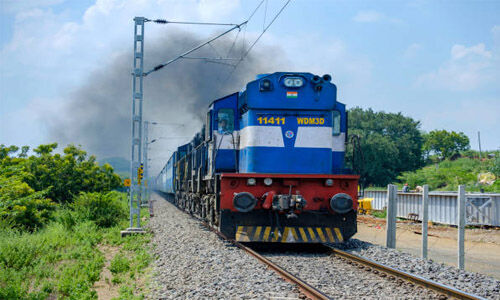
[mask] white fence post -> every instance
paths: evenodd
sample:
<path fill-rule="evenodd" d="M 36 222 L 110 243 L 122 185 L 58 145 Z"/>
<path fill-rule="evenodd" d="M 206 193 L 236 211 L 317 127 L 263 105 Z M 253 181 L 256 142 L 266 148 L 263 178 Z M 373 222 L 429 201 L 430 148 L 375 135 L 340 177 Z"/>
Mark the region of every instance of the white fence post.
<path fill-rule="evenodd" d="M 397 202 L 396 204 L 397 198 L 397 185 L 388 185 L 387 198 L 387 204 L 386 227 L 386 247 L 391 248 L 395 248 L 396 244 L 396 224 Z"/>
<path fill-rule="evenodd" d="M 457 198 L 458 204 L 458 223 L 457 221 L 458 227 L 458 265 L 459 269 L 464 269 L 464 248 L 465 226 L 466 219 L 465 212 L 466 199 L 465 190 L 465 185 L 460 185 L 458 189 L 458 194 Z"/>
<path fill-rule="evenodd" d="M 429 188 L 427 184 L 423 186 L 422 201 L 422 257 L 427 260 L 428 244 L 428 215 L 429 209 L 428 211 L 429 203 Z"/>

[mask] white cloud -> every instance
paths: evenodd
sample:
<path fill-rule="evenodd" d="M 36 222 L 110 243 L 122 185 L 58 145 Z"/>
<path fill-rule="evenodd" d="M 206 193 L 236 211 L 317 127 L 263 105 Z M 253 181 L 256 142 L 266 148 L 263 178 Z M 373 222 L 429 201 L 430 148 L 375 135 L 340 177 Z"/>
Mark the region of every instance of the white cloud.
<path fill-rule="evenodd" d="M 130 50 L 133 36 L 133 17 L 141 16 L 170 19 L 175 16 L 175 20 L 199 20 L 224 21 L 236 19 L 234 15 L 239 5 L 237 1 L 227 0 L 218 0 L 214 2 L 191 0 L 180 1 L 172 0 L 98 0 L 86 10 L 80 18 L 74 19 L 65 11 L 56 13 L 49 7 L 44 7 L 58 2 L 46 0 L 35 6 L 36 1 L 29 1 L 23 4 L 23 9 L 17 10 L 17 1 L 8 2 L 7 8 L 16 15 L 11 40 L 0 50 L 0 54 L 3 58 L 0 62 L 0 72 L 3 78 L 27 77 L 34 80 L 47 80 L 48 74 L 52 76 L 51 80 L 64 85 L 68 82 L 74 82 L 118 52 Z M 146 50 L 149 42 L 176 25 L 158 25 L 149 23 L 146 28 Z M 202 35 L 212 34 L 216 27 L 195 28 Z"/>
<path fill-rule="evenodd" d="M 486 49 L 485 45 L 481 43 L 470 47 L 457 44 L 452 46 L 450 53 L 450 58 L 445 62 L 436 70 L 419 76 L 416 82 L 417 86 L 456 91 L 469 91 L 493 82 L 498 82 L 498 73 L 500 66 L 497 57 L 498 55 Z"/>
<path fill-rule="evenodd" d="M 49 8 L 35 8 L 31 5 L 26 5 L 27 9 L 17 12 L 15 20 L 13 38 L 2 50 L 4 56 L 8 55 L 18 58 L 22 61 L 30 60 L 34 58 L 38 59 L 42 56 L 58 56 L 62 54 L 53 50 L 72 50 L 72 56 L 78 56 L 78 52 L 96 53 L 96 45 L 112 51 L 117 44 L 112 42 L 121 41 L 128 41 L 132 39 L 133 23 L 134 16 L 146 16 L 152 18 L 168 18 L 174 15 L 176 20 L 190 19 L 195 20 L 211 19 L 212 21 L 223 20 L 234 12 L 238 7 L 238 1 L 220 0 L 213 2 L 190 0 L 182 1 L 166 0 L 145 0 L 141 1 L 131 0 L 122 1 L 114 0 L 97 0 L 95 4 L 87 9 L 80 20 L 70 20 L 64 13 L 56 14 Z M 152 38 L 160 31 L 165 31 L 165 27 L 161 25 L 150 25 L 148 30 L 146 38 Z"/>
<path fill-rule="evenodd" d="M 482 43 L 479 44 L 474 46 L 468 47 L 466 47 L 462 45 L 454 45 L 451 50 L 451 56 L 453 60 L 457 60 L 469 55 L 477 55 L 481 57 L 490 58 L 492 56 L 490 51 L 485 50 L 485 45 Z"/>
<path fill-rule="evenodd" d="M 406 49 L 403 55 L 403 57 L 404 57 L 408 59 L 413 58 L 419 53 L 422 48 L 422 46 L 418 43 L 413 43 Z"/>
<path fill-rule="evenodd" d="M 382 14 L 378 12 L 373 10 L 368 10 L 370 11 L 359 11 L 353 18 L 354 21 L 359 22 L 376 22 L 382 20 L 385 16 Z"/>
<path fill-rule="evenodd" d="M 0 0 L 3 12 L 14 16 L 12 37 L 0 50 L 0 77 L 2 98 L 0 141 L 40 139 L 37 143 L 42 142 L 44 134 L 36 130 L 40 127 L 34 119 L 23 123 L 23 119 L 11 117 L 11 122 L 5 123 L 3 118 L 9 115 L 26 115 L 39 109 L 41 105 L 34 106 L 28 103 L 35 103 L 33 99 L 43 97 L 38 103 L 42 103 L 53 97 L 64 94 L 82 82 L 93 70 L 97 69 L 118 54 L 132 49 L 133 29 L 133 17 L 140 16 L 180 20 L 209 20 L 215 22 L 224 22 L 242 19 L 242 12 L 238 10 L 240 6 L 239 2 L 231 0 L 218 0 L 214 2 L 194 0 L 177 1 L 173 0 L 98 0 L 86 9 L 80 17 L 75 18 L 66 10 L 61 11 L 53 9 L 49 6 L 62 2 L 60 0 L 22 1 L 8 1 Z M 150 42 L 177 26 L 173 25 L 160 25 L 148 23 L 146 34 L 146 52 Z M 211 35 L 220 28 L 206 26 L 195 29 L 202 36 Z M 22 92 L 9 88 L 13 86 L 22 86 L 26 81 L 33 90 Z M 146 67 L 160 62 L 146 59 Z M 27 106 L 33 107 L 24 112 L 19 109 Z M 176 53 L 165 53 L 167 58 Z M 60 97 L 56 102 L 63 102 Z"/>

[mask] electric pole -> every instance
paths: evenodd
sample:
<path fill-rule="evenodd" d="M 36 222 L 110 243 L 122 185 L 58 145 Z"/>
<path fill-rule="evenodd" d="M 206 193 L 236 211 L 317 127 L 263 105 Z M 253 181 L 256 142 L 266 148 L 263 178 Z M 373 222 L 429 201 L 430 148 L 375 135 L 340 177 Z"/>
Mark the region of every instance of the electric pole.
<path fill-rule="evenodd" d="M 134 17 L 134 58 L 132 77 L 133 75 L 132 86 L 132 122 L 131 131 L 132 139 L 130 169 L 130 176 L 131 182 L 129 192 L 129 207 L 130 213 L 129 217 L 130 221 L 129 228 L 121 232 L 121 235 L 124 236 L 135 233 L 145 233 L 141 227 L 140 222 L 140 213 L 142 197 L 142 188 L 141 184 L 142 168 L 141 160 L 142 148 L 142 117 L 143 95 L 143 79 L 144 75 L 143 71 L 144 63 L 144 29 L 145 17 Z M 136 218 L 136 225 L 134 228 L 134 215 Z"/>

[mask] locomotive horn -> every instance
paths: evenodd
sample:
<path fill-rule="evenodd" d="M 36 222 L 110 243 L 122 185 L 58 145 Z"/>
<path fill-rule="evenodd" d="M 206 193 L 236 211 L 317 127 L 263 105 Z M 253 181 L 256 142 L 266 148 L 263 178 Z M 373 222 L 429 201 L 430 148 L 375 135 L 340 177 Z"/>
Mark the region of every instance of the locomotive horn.
<path fill-rule="evenodd" d="M 311 81 L 313 84 L 317 84 L 321 82 L 321 77 L 320 77 L 316 75 L 314 75 Z"/>
<path fill-rule="evenodd" d="M 323 75 L 323 80 L 326 82 L 330 82 L 332 78 L 332 76 L 328 74 L 324 74 L 326 75 Z"/>

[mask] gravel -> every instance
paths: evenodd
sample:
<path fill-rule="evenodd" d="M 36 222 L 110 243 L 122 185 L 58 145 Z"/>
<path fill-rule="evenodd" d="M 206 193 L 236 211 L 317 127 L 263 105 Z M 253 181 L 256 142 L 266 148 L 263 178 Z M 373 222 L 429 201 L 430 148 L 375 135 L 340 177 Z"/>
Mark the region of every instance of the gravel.
<path fill-rule="evenodd" d="M 198 220 L 193 219 L 159 196 L 155 194 L 154 209 L 155 216 L 150 220 L 148 226 L 154 234 L 152 241 L 154 245 L 154 253 L 156 257 L 155 268 L 150 291 L 149 299 L 299 299 L 301 295 L 295 286 L 285 281 L 274 272 L 243 251 L 221 240 L 217 235 L 203 227 Z"/>
<path fill-rule="evenodd" d="M 334 299 L 437 299 L 438 295 L 433 292 L 390 276 L 383 275 L 379 273 L 375 274 L 366 270 L 353 265 L 338 257 L 334 257 L 327 253 L 317 253 L 292 252 L 288 253 L 265 253 L 264 255 L 271 260 L 320 290 L 328 296 Z"/>
<path fill-rule="evenodd" d="M 295 286 L 285 281 L 274 272 L 243 251 L 222 240 L 215 234 L 159 196 L 155 195 L 154 207 L 155 217 L 151 218 L 148 226 L 154 233 L 153 241 L 156 259 L 154 275 L 150 289 L 149 299 L 299 299 L 303 297 Z M 324 253 L 284 252 L 264 254 L 271 260 L 333 298 L 352 299 L 381 299 L 386 298 L 409 299 L 435 299 L 439 296 L 433 292 L 393 278 L 355 267 L 339 257 Z M 335 246 L 347 251 L 395 268 L 489 299 L 500 299 L 500 281 L 485 275 L 465 271 L 430 260 L 425 260 L 406 253 L 354 239 L 344 244 Z"/>
<path fill-rule="evenodd" d="M 404 253 L 394 249 L 390 249 L 355 239 L 352 239 L 345 244 L 341 246 L 344 250 L 364 257 L 397 269 L 411 273 L 455 288 L 470 293 L 489 299 L 500 299 L 500 281 L 488 276 L 482 274 L 460 270 L 458 268 L 433 261 L 419 258 L 407 253 Z"/>

